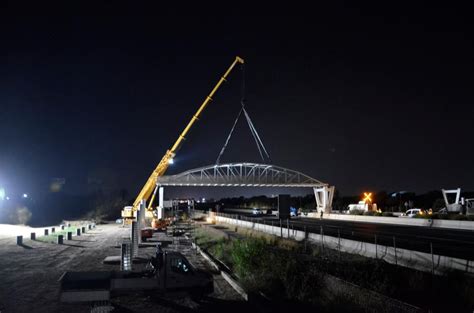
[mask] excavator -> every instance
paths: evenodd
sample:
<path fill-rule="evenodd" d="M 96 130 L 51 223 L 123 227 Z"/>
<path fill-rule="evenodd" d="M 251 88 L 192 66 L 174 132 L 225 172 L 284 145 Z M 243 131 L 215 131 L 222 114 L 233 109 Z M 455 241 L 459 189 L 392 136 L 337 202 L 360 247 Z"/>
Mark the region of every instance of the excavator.
<path fill-rule="evenodd" d="M 198 109 L 171 148 L 167 151 L 150 176 L 136 198 L 132 206 L 125 207 L 121 213 L 124 223 L 129 225 L 132 221 L 137 219 L 137 212 L 143 199 L 148 205 L 145 212 L 145 219 L 153 221 L 150 223 L 154 226 L 161 225 L 162 221 L 156 221 L 156 213 L 155 213 L 152 206 L 158 187 L 158 178 L 164 175 L 169 165 L 173 163 L 173 159 L 181 146 L 192 126 L 199 118 L 203 111 L 212 100 L 214 95 L 232 71 L 237 64 L 244 64 L 244 60 L 238 56 L 237 56 L 227 70 L 214 87 Z M 148 237 L 144 235 L 142 231 L 142 237 Z"/>

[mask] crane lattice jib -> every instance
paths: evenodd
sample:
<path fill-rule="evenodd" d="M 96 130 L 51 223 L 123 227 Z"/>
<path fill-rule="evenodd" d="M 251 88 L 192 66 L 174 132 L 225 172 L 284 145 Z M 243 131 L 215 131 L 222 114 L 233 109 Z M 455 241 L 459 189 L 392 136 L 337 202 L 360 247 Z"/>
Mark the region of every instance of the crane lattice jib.
<path fill-rule="evenodd" d="M 138 208 L 139 204 L 142 199 L 148 199 L 152 194 L 156 184 L 157 179 L 165 173 L 169 165 L 169 162 L 175 155 L 192 126 L 199 117 L 210 101 L 223 82 L 225 82 L 227 77 L 233 69 L 237 63 L 243 64 L 244 60 L 237 56 L 233 62 L 206 98 L 178 138 L 170 150 L 168 150 L 150 176 L 137 197 L 133 205 L 133 209 L 135 212 Z M 149 206 L 150 208 L 153 201 L 154 195 L 153 197 L 149 202 Z"/>

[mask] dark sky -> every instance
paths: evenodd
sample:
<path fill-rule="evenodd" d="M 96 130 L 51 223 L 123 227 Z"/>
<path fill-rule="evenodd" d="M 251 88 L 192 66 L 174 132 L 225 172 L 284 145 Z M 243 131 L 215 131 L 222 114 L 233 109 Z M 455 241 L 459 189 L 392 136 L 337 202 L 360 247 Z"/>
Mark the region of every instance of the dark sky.
<path fill-rule="evenodd" d="M 54 177 L 66 178 L 66 191 L 84 194 L 89 188 L 87 183 L 99 179 L 116 188 L 127 188 L 132 195 L 139 190 L 166 150 L 171 146 L 194 112 L 237 54 L 246 60 L 247 108 L 275 164 L 297 170 L 334 185 L 343 194 L 354 194 L 366 190 L 410 190 L 418 192 L 443 188 L 474 189 L 473 152 L 474 115 L 472 19 L 468 8 L 424 7 L 358 7 L 341 5 L 316 9 L 302 7 L 285 13 L 285 7 L 273 12 L 250 9 L 186 16 L 178 10 L 135 10 L 116 14 L 113 5 L 109 4 L 100 10 L 30 15 L 2 10 L 0 28 L 0 182 L 8 190 L 38 192 Z M 241 70 L 236 69 L 192 130 L 168 173 L 177 173 L 184 170 L 214 163 L 240 107 Z M 238 128 L 222 161 L 259 161 L 259 155 L 247 127 L 242 123 Z"/>

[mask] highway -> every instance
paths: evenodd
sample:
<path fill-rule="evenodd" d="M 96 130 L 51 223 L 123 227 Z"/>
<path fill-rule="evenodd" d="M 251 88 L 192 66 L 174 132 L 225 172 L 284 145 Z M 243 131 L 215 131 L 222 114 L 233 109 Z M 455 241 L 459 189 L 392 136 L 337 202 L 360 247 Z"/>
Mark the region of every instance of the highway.
<path fill-rule="evenodd" d="M 395 244 L 397 248 L 401 248 L 429 253 L 431 252 L 431 244 L 434 254 L 470 260 L 474 260 L 474 231 L 439 228 L 435 228 L 416 226 L 411 226 L 349 221 L 298 217 L 294 217 L 289 220 L 290 229 L 305 230 L 309 232 L 320 234 L 322 229 L 324 235 L 344 238 L 359 241 L 375 243 L 386 246 L 393 246 L 395 237 Z M 277 226 L 279 226 L 279 219 L 271 215 L 266 215 L 258 217 L 247 214 L 241 214 L 240 218 L 245 220 Z M 285 229 L 287 222 L 285 219 L 282 224 Z M 238 214 L 232 214 L 234 218 Z"/>

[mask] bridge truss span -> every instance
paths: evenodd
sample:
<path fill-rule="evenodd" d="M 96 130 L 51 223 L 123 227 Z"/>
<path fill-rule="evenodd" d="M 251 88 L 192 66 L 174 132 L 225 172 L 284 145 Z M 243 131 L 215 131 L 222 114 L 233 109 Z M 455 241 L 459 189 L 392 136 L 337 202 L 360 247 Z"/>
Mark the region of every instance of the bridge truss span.
<path fill-rule="evenodd" d="M 165 186 L 228 187 L 279 187 L 312 188 L 314 191 L 317 211 L 330 212 L 332 206 L 332 202 L 334 191 L 334 187 L 300 172 L 278 166 L 265 164 L 251 163 L 230 163 L 226 164 L 211 165 L 186 171 L 178 174 L 162 176 L 157 179 L 157 186 L 159 190 L 159 207 L 163 207 L 163 191 Z"/>
<path fill-rule="evenodd" d="M 186 171 L 179 174 L 159 177 L 158 185 L 163 186 L 214 186 L 221 187 L 225 186 L 234 187 L 301 187 L 319 188 L 328 186 L 329 185 L 300 172 L 273 165 L 253 163 L 231 163 L 227 164 L 212 165 Z"/>

